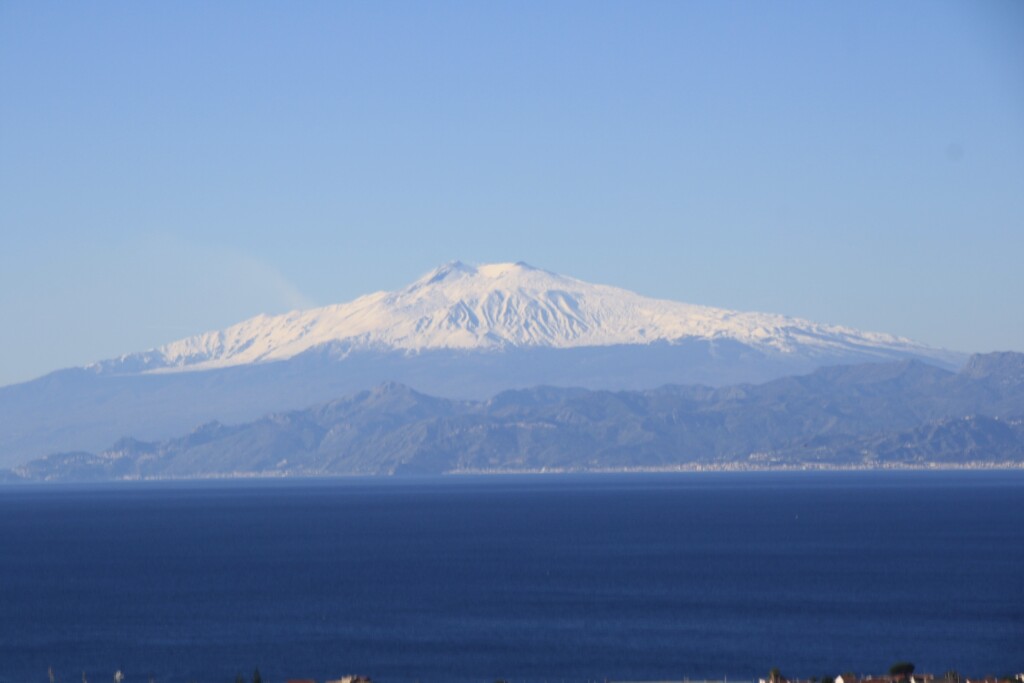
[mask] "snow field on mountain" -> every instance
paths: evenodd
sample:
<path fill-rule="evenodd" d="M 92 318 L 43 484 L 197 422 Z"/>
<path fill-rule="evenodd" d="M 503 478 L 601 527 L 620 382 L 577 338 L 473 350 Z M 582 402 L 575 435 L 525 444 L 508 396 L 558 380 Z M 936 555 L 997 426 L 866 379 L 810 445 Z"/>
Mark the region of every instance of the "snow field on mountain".
<path fill-rule="evenodd" d="M 287 359 L 331 342 L 346 350 L 399 350 L 412 353 L 430 349 L 495 350 L 511 347 L 565 348 L 679 342 L 685 340 L 733 340 L 767 353 L 818 355 L 843 351 L 928 354 L 937 351 L 907 339 L 771 314 L 742 312 L 650 298 L 615 287 L 592 284 L 515 262 L 472 266 L 455 261 L 436 269 L 400 291 L 372 293 L 347 303 L 273 316 L 261 315 L 225 329 L 194 336 L 118 360 L 142 359 L 149 370 L 199 370 Z"/>

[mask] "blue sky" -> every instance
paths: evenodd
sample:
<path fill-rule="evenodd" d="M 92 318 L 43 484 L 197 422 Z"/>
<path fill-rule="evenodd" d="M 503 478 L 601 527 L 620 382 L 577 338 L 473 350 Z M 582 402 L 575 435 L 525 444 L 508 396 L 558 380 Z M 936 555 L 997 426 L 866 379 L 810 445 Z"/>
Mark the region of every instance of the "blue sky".
<path fill-rule="evenodd" d="M 399 288 L 443 261 L 526 261 L 538 267 L 655 296 L 743 310 L 763 310 L 904 335 L 959 351 L 1024 350 L 1024 8 L 1020 2 L 546 2 L 56 3 L 1 0 L 0 10 L 0 385 L 144 348 L 267 312 L 344 301 L 374 290 Z"/>

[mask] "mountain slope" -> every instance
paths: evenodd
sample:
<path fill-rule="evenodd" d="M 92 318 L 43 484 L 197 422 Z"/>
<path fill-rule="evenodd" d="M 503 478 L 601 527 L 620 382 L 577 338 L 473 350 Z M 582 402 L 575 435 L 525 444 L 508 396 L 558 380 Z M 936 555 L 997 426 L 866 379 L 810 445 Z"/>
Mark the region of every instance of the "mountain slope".
<path fill-rule="evenodd" d="M 371 293 L 352 302 L 276 316 L 259 316 L 223 330 L 190 337 L 153 350 L 97 364 L 105 371 L 198 370 L 288 359 L 310 350 L 330 344 L 340 356 L 359 350 L 419 352 L 427 350 L 495 350 L 511 348 L 569 348 L 676 343 L 686 340 L 733 341 L 764 353 L 818 357 L 847 353 L 883 358 L 912 354 L 949 362 L 954 355 L 902 338 L 764 313 L 747 313 L 644 297 L 616 287 L 592 284 L 518 263 L 490 264 L 476 267 L 454 262 L 438 268 L 400 291 Z"/>
<path fill-rule="evenodd" d="M 546 387 L 506 392 L 485 401 L 459 401 L 430 397 L 393 383 L 305 410 L 274 414 L 242 425 L 207 424 L 183 437 L 157 443 L 123 439 L 98 455 L 79 452 L 52 455 L 17 469 L 20 475 L 34 479 L 108 479 L 112 478 L 298 475 L 436 474 L 448 472 L 562 469 L 657 468 L 688 466 L 876 466 L 1024 462 L 1024 385 L 1004 363 L 992 364 L 984 374 L 975 371 L 984 358 L 975 358 L 964 372 L 953 373 L 915 361 L 825 368 L 805 376 L 785 378 L 762 384 L 720 388 L 667 386 L 652 390 L 610 392 Z"/>

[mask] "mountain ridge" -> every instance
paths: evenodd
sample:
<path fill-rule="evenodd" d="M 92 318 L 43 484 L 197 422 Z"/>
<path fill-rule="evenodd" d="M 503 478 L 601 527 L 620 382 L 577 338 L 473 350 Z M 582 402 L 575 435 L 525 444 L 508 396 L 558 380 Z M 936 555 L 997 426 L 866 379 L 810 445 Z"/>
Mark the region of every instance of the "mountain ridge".
<path fill-rule="evenodd" d="M 125 437 L 100 453 L 56 453 L 14 469 L 27 480 L 82 479 L 432 474 L 484 471 L 602 470 L 607 469 L 948 466 L 1024 464 L 1024 383 L 1006 380 L 1024 356 L 1014 358 L 976 359 L 957 374 L 916 360 L 824 368 L 805 375 L 721 388 L 669 385 L 641 391 L 593 391 L 577 388 L 540 387 L 502 392 L 484 401 L 463 401 L 430 396 L 393 382 L 301 410 L 270 414 L 245 424 L 206 423 L 181 436 L 156 443 Z M 970 369 L 986 363 L 992 371 L 979 377 Z"/>

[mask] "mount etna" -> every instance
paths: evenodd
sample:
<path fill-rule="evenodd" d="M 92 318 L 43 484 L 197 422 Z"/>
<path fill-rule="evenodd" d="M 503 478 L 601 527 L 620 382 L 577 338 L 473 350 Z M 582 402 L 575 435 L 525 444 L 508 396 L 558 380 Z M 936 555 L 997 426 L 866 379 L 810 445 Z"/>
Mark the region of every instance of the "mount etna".
<path fill-rule="evenodd" d="M 886 429 L 921 429 L 927 421 L 975 415 L 1006 420 L 1021 412 L 1016 388 L 990 392 L 966 371 L 995 361 L 977 357 L 959 374 L 967 356 L 898 337 L 770 314 L 740 312 L 644 297 L 615 287 L 591 284 L 519 263 L 472 266 L 453 261 L 398 291 L 374 293 L 344 304 L 247 320 L 231 327 L 78 368 L 60 370 L 30 382 L 0 388 L 0 465 L 47 477 L 39 459 L 57 453 L 124 453 L 136 464 L 122 471 L 101 467 L 109 476 L 195 476 L 212 473 L 285 471 L 313 473 L 435 471 L 548 467 L 615 467 L 710 459 L 793 451 L 800 438 L 801 458 L 815 448 L 854 454 L 867 430 L 828 427 L 827 410 L 814 419 L 790 399 L 771 408 L 760 398 L 755 416 L 739 398 L 777 391 L 778 387 L 815 385 L 812 404 L 828 403 L 844 391 L 842 377 L 892 375 L 891 383 L 912 385 L 923 401 L 909 408 L 903 396 L 894 394 L 892 409 L 856 404 L 836 410 L 890 412 L 902 417 L 887 422 L 853 419 L 883 442 Z M 568 405 L 600 405 L 625 401 L 630 425 L 616 423 L 615 434 L 551 431 L 534 411 L 569 410 Z M 512 449 L 494 427 L 495 406 L 504 402 L 526 412 L 532 436 Z M 738 419 L 746 435 L 774 411 L 788 420 L 784 440 L 739 438 L 729 424 Z M 308 422 L 310 432 L 274 431 L 275 446 L 259 445 L 251 430 L 283 421 Z M 207 424 L 184 441 L 208 443 L 220 456 L 183 446 L 179 435 Z M 380 418 L 370 408 L 396 401 L 407 407 Z M 334 419 L 363 426 L 339 431 Z M 973 405 L 963 397 L 979 394 L 989 401 Z M 678 427 L 658 429 L 650 421 L 667 420 Z M 151 470 L 137 464 L 144 461 L 162 462 Z M 244 441 L 220 442 L 229 432 Z M 615 445 L 615 457 L 597 455 Z M 1018 434 L 1011 421 L 999 423 Z M 955 404 L 955 412 L 934 407 Z M 809 373 L 806 378 L 772 381 Z"/>

